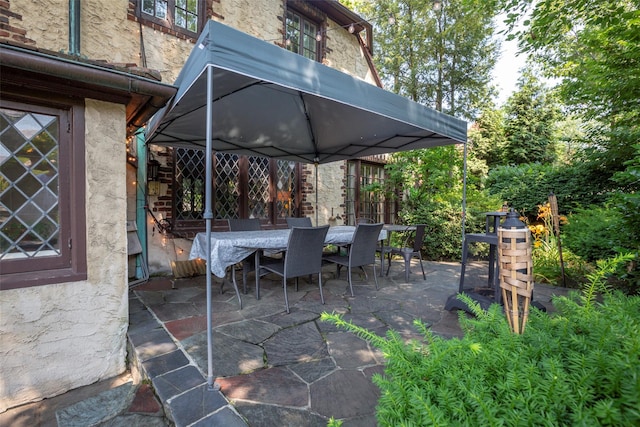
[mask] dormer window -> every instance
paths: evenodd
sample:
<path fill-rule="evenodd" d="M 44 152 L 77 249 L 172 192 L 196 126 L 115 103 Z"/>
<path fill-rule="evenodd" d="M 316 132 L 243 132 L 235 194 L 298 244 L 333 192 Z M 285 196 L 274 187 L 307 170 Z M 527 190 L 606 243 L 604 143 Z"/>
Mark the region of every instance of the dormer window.
<path fill-rule="evenodd" d="M 203 25 L 205 0 L 139 0 L 136 10 L 136 14 L 142 23 L 157 29 L 156 26 L 165 27 L 167 31 L 193 38 L 197 37 Z"/>
<path fill-rule="evenodd" d="M 315 23 L 303 15 L 288 9 L 286 23 L 286 48 L 291 51 L 299 54 L 315 61 L 319 60 L 318 50 L 319 42 L 320 26 Z"/>

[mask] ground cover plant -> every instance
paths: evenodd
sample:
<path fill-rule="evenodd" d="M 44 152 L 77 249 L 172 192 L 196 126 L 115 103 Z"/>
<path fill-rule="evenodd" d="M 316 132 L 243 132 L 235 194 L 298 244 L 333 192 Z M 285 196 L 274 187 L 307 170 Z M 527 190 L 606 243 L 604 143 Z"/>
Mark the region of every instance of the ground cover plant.
<path fill-rule="evenodd" d="M 460 312 L 460 323 L 464 331 L 463 338 L 446 339 L 433 334 L 425 324 L 416 320 L 414 324 L 424 339 L 406 342 L 393 330 L 383 337 L 345 321 L 339 315 L 323 313 L 322 318 L 358 335 L 383 351 L 387 361 L 384 374 L 374 376 L 373 380 L 382 390 L 376 414 L 379 426 L 478 425 L 530 426 L 595 425 L 640 425 L 640 297 L 606 289 L 606 276 L 629 257 L 619 257 L 598 264 L 598 270 L 591 274 L 582 292 L 555 298 L 553 302 L 557 312 L 552 315 L 533 309 L 525 331 L 521 336 L 511 332 L 501 306 L 494 305 L 486 312 L 468 298 L 464 301 L 474 309 L 475 318 Z"/>

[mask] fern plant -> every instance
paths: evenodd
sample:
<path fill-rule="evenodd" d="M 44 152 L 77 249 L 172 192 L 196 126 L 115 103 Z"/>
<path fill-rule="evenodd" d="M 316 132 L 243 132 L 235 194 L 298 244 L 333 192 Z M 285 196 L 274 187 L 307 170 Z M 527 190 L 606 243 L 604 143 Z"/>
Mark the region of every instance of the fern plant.
<path fill-rule="evenodd" d="M 599 264 L 599 270 L 583 293 L 553 299 L 558 312 L 552 317 L 533 308 L 525 332 L 521 335 L 511 333 L 501 306 L 493 305 L 485 312 L 474 301 L 461 296 L 474 313 L 473 318 L 460 311 L 459 320 L 464 332 L 463 338 L 445 339 L 434 334 L 424 323 L 416 320 L 414 325 L 423 338 L 406 342 L 396 331 L 390 330 L 382 337 L 344 320 L 338 315 L 323 313 L 322 318 L 358 335 L 382 351 L 386 359 L 385 374 L 373 376 L 373 381 L 382 390 L 376 413 L 379 426 L 499 425 L 512 426 L 528 425 L 556 426 L 569 425 L 640 425 L 640 297 L 624 295 L 618 292 L 603 292 L 603 282 L 612 265 Z"/>

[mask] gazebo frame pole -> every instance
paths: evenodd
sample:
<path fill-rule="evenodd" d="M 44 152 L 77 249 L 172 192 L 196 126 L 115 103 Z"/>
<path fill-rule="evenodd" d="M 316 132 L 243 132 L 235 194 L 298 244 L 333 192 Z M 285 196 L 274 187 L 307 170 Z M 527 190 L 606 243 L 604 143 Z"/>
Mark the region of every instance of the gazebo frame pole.
<path fill-rule="evenodd" d="M 213 66 L 207 66 L 207 93 L 206 122 L 205 181 L 205 208 L 203 216 L 205 220 L 206 230 L 206 290 L 207 332 L 207 388 L 211 391 L 219 389 L 219 386 L 215 385 L 213 381 L 213 345 L 212 322 L 212 287 L 211 252 L 212 248 L 211 241 L 211 232 L 213 215 L 212 204 L 212 133 L 213 93 Z"/>

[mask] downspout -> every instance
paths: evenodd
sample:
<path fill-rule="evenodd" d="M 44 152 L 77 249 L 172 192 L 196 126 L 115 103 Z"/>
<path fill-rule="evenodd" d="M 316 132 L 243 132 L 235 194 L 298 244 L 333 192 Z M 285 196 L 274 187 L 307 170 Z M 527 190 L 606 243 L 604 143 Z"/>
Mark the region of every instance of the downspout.
<path fill-rule="evenodd" d="M 80 29 L 81 25 L 80 10 L 80 0 L 69 0 L 69 54 L 75 56 L 80 56 Z"/>

